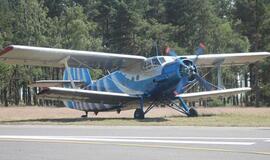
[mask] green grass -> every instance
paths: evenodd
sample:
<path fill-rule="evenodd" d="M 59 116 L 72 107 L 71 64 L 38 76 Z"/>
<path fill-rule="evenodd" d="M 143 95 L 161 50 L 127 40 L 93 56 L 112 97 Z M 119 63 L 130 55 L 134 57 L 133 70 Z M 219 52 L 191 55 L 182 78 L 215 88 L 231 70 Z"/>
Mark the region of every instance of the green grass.
<path fill-rule="evenodd" d="M 125 126 L 167 126 L 239 126 L 262 127 L 270 127 L 270 115 L 264 115 L 266 114 L 260 115 L 251 115 L 228 113 L 221 114 L 215 115 L 214 114 L 202 115 L 198 117 L 187 117 L 183 116 L 175 117 L 147 118 L 143 120 L 135 120 L 132 118 L 73 118 L 55 118 L 27 119 L 19 120 L 21 119 L 13 120 L 0 120 L 0 124 L 9 124 L 13 125 L 22 124 L 33 125 L 31 124 L 48 125 L 86 125 L 90 126 L 92 125 Z"/>

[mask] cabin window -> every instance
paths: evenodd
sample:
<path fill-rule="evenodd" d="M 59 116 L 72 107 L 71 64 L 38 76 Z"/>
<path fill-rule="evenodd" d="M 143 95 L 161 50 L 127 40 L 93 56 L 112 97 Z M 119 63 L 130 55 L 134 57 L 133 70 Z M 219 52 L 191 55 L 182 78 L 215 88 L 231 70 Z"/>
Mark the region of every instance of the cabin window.
<path fill-rule="evenodd" d="M 144 64 L 143 69 L 146 70 L 150 70 L 156 68 L 161 65 L 161 64 L 158 58 L 155 57 L 155 58 L 148 59 Z"/>
<path fill-rule="evenodd" d="M 155 65 L 160 65 L 160 63 L 157 58 L 153 58 L 152 60 L 152 64 Z"/>
<path fill-rule="evenodd" d="M 136 80 L 139 80 L 139 75 L 137 75 L 136 78 Z"/>
<path fill-rule="evenodd" d="M 151 65 L 151 61 L 146 61 L 144 65 L 145 68 L 147 68 Z"/>
<path fill-rule="evenodd" d="M 159 57 L 159 60 L 162 65 L 165 61 L 164 57 Z"/>
<path fill-rule="evenodd" d="M 134 77 L 132 77 L 131 80 L 134 81 Z"/>
<path fill-rule="evenodd" d="M 151 68 L 151 60 L 150 62 L 149 60 L 145 62 L 144 65 L 144 69 L 146 69 L 146 70 Z"/>

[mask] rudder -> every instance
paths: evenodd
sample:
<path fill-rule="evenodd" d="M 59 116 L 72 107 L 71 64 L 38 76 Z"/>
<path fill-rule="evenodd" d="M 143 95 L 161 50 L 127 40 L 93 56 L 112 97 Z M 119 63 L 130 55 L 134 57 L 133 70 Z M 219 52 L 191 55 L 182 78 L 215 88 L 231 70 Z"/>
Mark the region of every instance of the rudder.
<path fill-rule="evenodd" d="M 88 68 L 79 68 L 69 67 L 69 68 L 64 69 L 63 80 L 71 80 L 70 76 L 68 74 L 70 73 L 73 80 L 80 80 L 84 82 L 86 86 L 88 86 L 92 84 L 92 79 Z"/>

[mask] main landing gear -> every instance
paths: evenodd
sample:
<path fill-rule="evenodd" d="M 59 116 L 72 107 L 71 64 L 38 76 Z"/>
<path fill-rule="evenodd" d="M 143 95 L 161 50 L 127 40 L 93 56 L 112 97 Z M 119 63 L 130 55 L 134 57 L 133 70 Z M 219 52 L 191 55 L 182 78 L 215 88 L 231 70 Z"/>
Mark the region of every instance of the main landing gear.
<path fill-rule="evenodd" d="M 166 104 L 171 108 L 177 110 L 177 111 L 182 113 L 188 116 L 189 117 L 197 117 L 198 115 L 197 111 L 193 108 L 192 107 L 190 108 L 181 97 L 178 97 L 180 104 L 175 103 L 175 102 L 170 100 L 166 102 L 170 102 L 168 103 L 164 103 Z M 140 104 L 139 108 L 136 109 L 134 113 L 134 119 L 143 119 L 145 118 L 145 114 L 147 113 L 156 106 L 157 106 L 157 101 L 153 101 L 148 108 L 144 111 L 143 108 L 143 98 L 141 98 L 140 103 Z"/>
<path fill-rule="evenodd" d="M 143 108 L 144 110 L 144 103 L 143 96 L 140 100 L 140 108 L 137 108 L 134 113 L 134 119 L 143 119 L 145 118 L 145 114 L 146 114 L 156 106 L 157 106 L 156 102 L 158 101 L 153 101 L 150 105 L 144 112 Z"/>
<path fill-rule="evenodd" d="M 146 118 L 144 117 L 145 113 L 144 113 L 143 109 L 139 108 L 137 108 L 134 113 L 134 119 L 142 119 Z"/>
<path fill-rule="evenodd" d="M 143 111 L 144 106 L 144 102 L 143 97 L 141 97 L 140 102 L 140 108 L 137 108 L 134 113 L 134 119 L 144 119 L 145 117 L 146 112 Z"/>
<path fill-rule="evenodd" d="M 189 117 L 197 117 L 198 115 L 197 111 L 193 108 L 190 108 L 189 111 L 190 112 L 186 115 Z"/>
<path fill-rule="evenodd" d="M 180 101 L 180 105 L 179 105 L 172 101 L 172 105 L 169 105 L 169 107 L 178 111 L 182 113 L 187 115 L 189 117 L 197 117 L 198 115 L 197 111 L 193 108 L 192 107 L 190 108 L 181 97 L 178 97 L 179 101 Z"/>

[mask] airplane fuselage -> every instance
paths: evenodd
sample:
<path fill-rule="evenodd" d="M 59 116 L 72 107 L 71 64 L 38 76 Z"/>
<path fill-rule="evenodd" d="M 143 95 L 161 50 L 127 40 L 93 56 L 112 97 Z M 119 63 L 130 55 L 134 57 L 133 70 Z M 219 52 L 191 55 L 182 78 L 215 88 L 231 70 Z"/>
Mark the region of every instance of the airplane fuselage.
<path fill-rule="evenodd" d="M 123 70 L 119 70 L 111 73 L 95 81 L 91 85 L 90 90 L 121 93 L 126 93 L 132 95 L 144 95 L 144 100 L 155 100 L 174 97 L 172 92 L 174 91 L 182 76 L 180 72 L 181 68 L 180 62 L 171 57 L 160 56 L 158 57 L 154 57 L 148 58 L 144 65 L 139 68 L 134 68 L 127 71 Z M 74 107 L 78 108 L 82 110 L 97 111 L 101 111 L 108 110 L 116 108 L 122 107 L 126 104 L 103 104 L 80 102 L 74 102 L 70 101 L 68 106 L 71 108 Z"/>
<path fill-rule="evenodd" d="M 91 85 L 90 90 L 109 92 L 124 93 L 132 95 L 144 95 L 144 100 L 155 100 L 161 98 L 170 98 L 174 97 L 173 92 L 178 84 L 182 77 L 180 71 L 182 66 L 179 61 L 172 57 L 160 56 L 148 58 L 144 65 L 139 68 L 134 68 L 127 71 L 123 70 L 119 70 L 111 73 L 95 81 Z M 108 104 L 101 104 L 81 102 L 76 103 L 70 101 L 68 106 L 74 106 L 82 110 L 96 111 L 100 111 L 109 110 L 115 108 L 120 108 L 126 104 L 114 104 L 116 105 Z"/>
<path fill-rule="evenodd" d="M 162 57 L 151 57 L 148 62 L 147 60 L 142 68 L 132 71 L 125 71 L 119 70 L 99 79 L 93 83 L 91 88 L 92 90 L 101 91 L 113 92 L 122 93 L 126 93 L 132 95 L 139 95 L 143 94 L 147 98 L 154 99 L 159 97 L 157 96 L 163 95 L 167 92 L 171 92 L 175 87 L 179 81 L 181 77 L 180 72 L 180 67 L 179 62 L 175 61 L 164 62 L 163 64 L 157 59 Z M 152 63 L 147 66 L 147 63 L 151 61 L 159 61 L 154 64 Z"/>
<path fill-rule="evenodd" d="M 132 68 L 128 70 L 118 70 L 107 75 L 93 82 L 88 89 L 96 91 L 112 92 L 119 93 L 125 93 L 131 95 L 144 95 L 143 98 L 147 101 L 159 100 L 164 99 L 170 99 L 174 98 L 174 91 L 177 85 L 180 81 L 182 79 L 184 66 L 183 66 L 184 60 L 178 60 L 174 57 L 162 56 L 158 56 L 156 57 L 152 57 L 147 59 L 143 65 L 138 68 Z M 127 104 L 106 104 L 94 103 L 80 102 L 69 101 L 65 102 L 68 107 L 82 110 L 93 111 L 104 111 L 123 107 Z M 138 102 L 135 103 L 138 104 Z"/>
<path fill-rule="evenodd" d="M 161 65 L 151 70 L 152 73 L 157 72 L 152 76 L 147 78 L 145 71 L 137 74 L 131 74 L 127 72 L 121 71 L 116 71 L 94 82 L 91 87 L 91 90 L 102 91 L 122 93 L 125 93 L 133 95 L 140 94 L 144 94 L 148 98 L 154 98 L 164 92 L 174 89 L 180 78 L 179 69 L 180 65 L 176 62 L 171 62 L 163 66 Z"/>

